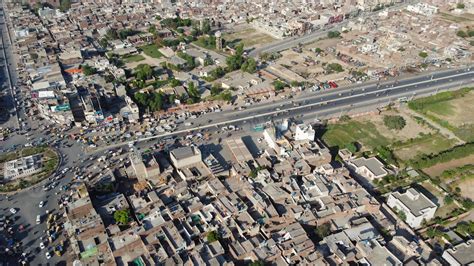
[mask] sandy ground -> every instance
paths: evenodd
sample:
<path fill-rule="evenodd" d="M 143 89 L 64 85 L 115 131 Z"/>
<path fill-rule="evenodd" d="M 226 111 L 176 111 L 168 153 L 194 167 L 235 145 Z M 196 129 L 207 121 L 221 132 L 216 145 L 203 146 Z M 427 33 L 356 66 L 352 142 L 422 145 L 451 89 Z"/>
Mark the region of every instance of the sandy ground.
<path fill-rule="evenodd" d="M 472 156 L 465 157 L 460 159 L 454 160 L 447 162 L 438 164 L 428 168 L 423 169 L 424 172 L 431 176 L 437 176 L 441 174 L 444 170 L 461 166 L 474 163 L 474 155 L 470 155 Z M 474 192 L 474 188 L 472 188 L 473 190 Z"/>
<path fill-rule="evenodd" d="M 474 114 L 474 92 L 472 91 L 464 97 L 452 100 L 447 103 L 451 105 L 451 109 L 452 113 L 451 115 L 443 115 L 432 113 L 441 119 L 448 121 L 452 125 L 457 127 L 462 126 L 468 124 L 474 124 L 474 116 L 466 114 Z"/>
<path fill-rule="evenodd" d="M 239 27 L 235 28 L 230 32 L 224 33 L 223 38 L 228 41 L 240 40 L 244 45 L 247 48 L 255 47 L 256 48 L 272 42 L 276 41 L 276 39 L 269 35 L 262 32 L 256 30 L 249 25 L 240 25 Z"/>
<path fill-rule="evenodd" d="M 459 184 L 458 185 L 461 189 L 461 195 L 464 197 L 471 198 L 469 199 L 474 200 L 474 179 L 468 179 L 463 181 Z"/>
<path fill-rule="evenodd" d="M 428 134 L 435 132 L 431 129 L 423 126 L 417 123 L 413 118 L 402 111 L 388 111 L 381 114 L 383 115 L 377 115 L 363 116 L 355 119 L 362 121 L 369 121 L 373 123 L 381 134 L 389 139 L 396 140 L 402 140 L 402 141 L 418 137 L 420 133 Z M 386 115 L 399 115 L 405 118 L 407 124 L 403 129 L 399 131 L 395 130 L 390 130 L 384 125 L 383 118 Z"/>

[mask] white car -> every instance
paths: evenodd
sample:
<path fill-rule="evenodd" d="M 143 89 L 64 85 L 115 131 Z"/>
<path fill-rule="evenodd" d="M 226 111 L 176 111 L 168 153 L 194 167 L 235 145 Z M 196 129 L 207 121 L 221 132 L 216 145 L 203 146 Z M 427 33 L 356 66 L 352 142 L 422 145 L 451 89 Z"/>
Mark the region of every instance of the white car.
<path fill-rule="evenodd" d="M 45 247 L 45 246 L 44 242 L 40 242 L 40 243 L 39 247 L 40 245 L 40 249 L 44 249 Z"/>
<path fill-rule="evenodd" d="M 12 214 L 16 214 L 17 212 L 15 208 L 10 208 L 10 210 L 9 210 Z"/>
<path fill-rule="evenodd" d="M 45 255 L 48 260 L 51 259 L 51 255 L 50 252 L 46 252 Z"/>
<path fill-rule="evenodd" d="M 39 206 L 39 208 L 42 208 L 44 206 L 44 202 L 42 201 L 40 201 Z"/>

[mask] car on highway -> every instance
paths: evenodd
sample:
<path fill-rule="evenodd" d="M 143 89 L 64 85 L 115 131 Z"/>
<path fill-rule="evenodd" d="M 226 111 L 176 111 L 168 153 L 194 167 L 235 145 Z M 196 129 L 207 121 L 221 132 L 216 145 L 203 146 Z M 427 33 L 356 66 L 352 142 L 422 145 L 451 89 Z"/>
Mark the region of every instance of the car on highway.
<path fill-rule="evenodd" d="M 41 250 L 45 248 L 45 246 L 44 242 L 40 242 L 40 245 L 39 246 Z"/>
<path fill-rule="evenodd" d="M 45 255 L 47 260 L 48 258 L 48 260 L 51 259 L 51 253 L 50 252 L 46 252 Z"/>
<path fill-rule="evenodd" d="M 40 224 L 41 222 L 41 215 L 37 215 L 36 220 L 36 224 Z"/>
<path fill-rule="evenodd" d="M 16 214 L 17 212 L 18 211 L 14 208 L 10 208 L 10 210 L 9 210 L 12 214 Z"/>
<path fill-rule="evenodd" d="M 44 205 L 44 201 L 40 201 L 39 206 L 39 208 L 42 208 Z"/>

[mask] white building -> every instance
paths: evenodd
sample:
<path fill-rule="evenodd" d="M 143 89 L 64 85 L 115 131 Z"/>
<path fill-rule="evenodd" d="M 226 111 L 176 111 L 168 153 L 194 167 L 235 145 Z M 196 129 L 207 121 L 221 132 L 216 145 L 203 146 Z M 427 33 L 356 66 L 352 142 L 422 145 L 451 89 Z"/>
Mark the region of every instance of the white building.
<path fill-rule="evenodd" d="M 310 141 L 314 141 L 315 139 L 315 131 L 311 125 L 310 125 L 298 124 L 300 125 L 296 125 L 295 137 L 295 141 L 306 141 L 306 140 Z"/>
<path fill-rule="evenodd" d="M 9 161 L 4 164 L 4 180 L 10 180 L 18 178 L 24 177 L 40 172 L 42 168 L 41 155 L 36 154 L 30 156 L 24 157 L 14 160 Z"/>
<path fill-rule="evenodd" d="M 419 3 L 412 5 L 408 5 L 407 8 L 408 11 L 413 12 L 418 14 L 430 16 L 435 14 L 438 13 L 439 9 L 438 7 L 434 6 L 424 3 Z"/>
<path fill-rule="evenodd" d="M 406 222 L 413 228 L 418 228 L 422 224 L 423 220 L 428 221 L 433 218 L 435 213 L 437 209 L 437 205 L 434 203 L 423 194 L 419 192 L 413 188 L 409 188 L 405 193 L 394 192 L 389 195 L 387 202 L 388 206 L 397 211 L 403 211 L 406 216 Z"/>
<path fill-rule="evenodd" d="M 360 176 L 371 182 L 376 179 L 379 179 L 387 175 L 389 173 L 385 169 L 383 163 L 379 161 L 376 157 L 367 158 L 361 157 L 363 158 L 359 158 L 349 161 L 348 160 L 348 165 Z"/>

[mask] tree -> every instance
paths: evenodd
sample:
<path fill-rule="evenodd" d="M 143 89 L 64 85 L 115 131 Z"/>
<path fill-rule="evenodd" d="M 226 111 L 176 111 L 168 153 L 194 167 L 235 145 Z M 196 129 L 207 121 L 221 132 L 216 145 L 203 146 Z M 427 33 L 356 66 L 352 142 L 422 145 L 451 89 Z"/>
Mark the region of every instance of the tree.
<path fill-rule="evenodd" d="M 199 102 L 201 98 L 201 97 L 200 93 L 196 87 L 193 82 L 189 82 L 187 86 L 188 95 L 190 96 L 190 99 L 192 99 L 193 103 Z"/>
<path fill-rule="evenodd" d="M 220 92 L 221 94 L 222 89 L 216 84 L 214 84 L 211 88 L 211 96 L 215 96 L 219 94 Z"/>
<path fill-rule="evenodd" d="M 331 63 L 327 65 L 327 68 L 332 72 L 337 72 L 339 73 L 344 71 L 343 67 L 340 64 L 336 63 Z"/>
<path fill-rule="evenodd" d="M 220 239 L 220 235 L 216 231 L 212 231 L 207 234 L 207 241 L 210 243 L 217 241 Z"/>
<path fill-rule="evenodd" d="M 262 261 L 258 260 L 257 261 L 253 261 L 248 265 L 251 266 L 263 266 L 266 264 Z"/>
<path fill-rule="evenodd" d="M 329 37 L 327 38 L 335 38 L 339 37 L 341 33 L 338 31 L 329 31 L 327 36 Z"/>
<path fill-rule="evenodd" d="M 331 234 L 331 226 L 329 222 L 327 222 L 317 226 L 316 230 L 315 228 L 315 233 L 319 240 L 321 240 Z"/>
<path fill-rule="evenodd" d="M 181 85 L 181 82 L 180 81 L 175 79 L 176 78 L 171 78 L 169 81 L 170 86 L 173 87 L 173 88 Z"/>
<path fill-rule="evenodd" d="M 157 34 L 156 26 L 155 25 L 151 25 L 148 29 L 148 32 L 154 35 L 155 37 Z"/>
<path fill-rule="evenodd" d="M 466 38 L 468 36 L 466 32 L 462 30 L 458 30 L 460 31 L 457 31 L 456 35 L 459 37 L 464 38 Z"/>
<path fill-rule="evenodd" d="M 89 76 L 94 74 L 98 71 L 96 69 L 86 64 L 87 65 L 82 65 L 81 68 L 84 74 L 84 75 Z"/>
<path fill-rule="evenodd" d="M 147 106 L 148 98 L 147 94 L 142 93 L 138 92 L 134 94 L 134 98 L 137 103 L 142 106 Z"/>
<path fill-rule="evenodd" d="M 211 31 L 211 27 L 209 19 L 205 19 L 203 23 L 202 32 L 205 34 L 209 34 Z"/>
<path fill-rule="evenodd" d="M 140 64 L 135 68 L 136 72 L 136 78 L 139 80 L 146 80 L 151 78 L 153 74 L 153 70 L 150 65 L 146 64 Z"/>
<path fill-rule="evenodd" d="M 465 8 L 465 4 L 461 3 L 458 3 L 456 7 L 458 9 L 464 9 Z"/>
<path fill-rule="evenodd" d="M 99 42 L 100 45 L 104 48 L 106 48 L 107 47 L 109 43 L 107 39 L 108 38 L 102 38 Z"/>
<path fill-rule="evenodd" d="M 406 221 L 407 217 L 405 212 L 403 210 L 399 210 L 398 209 L 397 214 L 401 220 Z"/>
<path fill-rule="evenodd" d="M 279 80 L 275 80 L 273 83 L 273 84 L 275 91 L 279 91 L 284 89 L 287 85 L 285 82 Z"/>
<path fill-rule="evenodd" d="M 64 12 L 70 9 L 71 5 L 71 1 L 69 0 L 61 0 L 60 3 L 60 8 L 58 8 L 62 11 L 60 12 Z"/>
<path fill-rule="evenodd" d="M 386 115 L 388 116 L 384 116 L 383 120 L 386 127 L 392 130 L 399 130 L 403 129 L 406 125 L 406 121 L 402 116 L 394 115 Z"/>
<path fill-rule="evenodd" d="M 450 195 L 446 195 L 444 198 L 444 203 L 447 205 L 452 204 L 454 201 L 453 197 Z"/>
<path fill-rule="evenodd" d="M 228 57 L 226 60 L 227 67 L 229 71 L 239 70 L 244 62 L 243 53 L 244 52 L 244 48 L 243 44 L 238 44 L 236 47 L 235 51 L 236 51 L 234 55 Z"/>
<path fill-rule="evenodd" d="M 221 100 L 228 102 L 232 101 L 232 94 L 229 90 L 225 90 L 227 91 L 221 92 L 219 96 Z"/>
<path fill-rule="evenodd" d="M 357 152 L 357 146 L 355 142 L 352 142 L 345 145 L 346 150 L 347 149 L 352 153 L 353 153 Z"/>
<path fill-rule="evenodd" d="M 419 53 L 419 56 L 424 59 L 425 58 L 429 57 L 428 56 L 428 53 L 423 51 Z"/>
<path fill-rule="evenodd" d="M 164 96 L 163 92 L 157 92 L 159 93 L 154 93 L 152 99 L 149 104 L 150 109 L 153 111 L 158 111 L 163 109 L 164 105 Z"/>
<path fill-rule="evenodd" d="M 112 28 L 110 29 L 108 29 L 106 33 L 106 38 L 109 40 L 113 40 L 118 39 L 118 34 L 116 29 Z"/>
<path fill-rule="evenodd" d="M 250 58 L 247 61 L 242 64 L 241 70 L 250 73 L 254 73 L 256 72 L 257 64 L 255 60 L 256 59 Z"/>
<path fill-rule="evenodd" d="M 127 209 L 123 209 L 125 210 L 119 210 L 114 212 L 113 216 L 116 223 L 124 225 L 128 223 L 130 219 L 129 210 Z"/>

